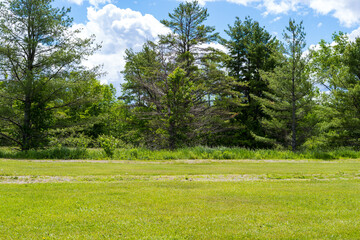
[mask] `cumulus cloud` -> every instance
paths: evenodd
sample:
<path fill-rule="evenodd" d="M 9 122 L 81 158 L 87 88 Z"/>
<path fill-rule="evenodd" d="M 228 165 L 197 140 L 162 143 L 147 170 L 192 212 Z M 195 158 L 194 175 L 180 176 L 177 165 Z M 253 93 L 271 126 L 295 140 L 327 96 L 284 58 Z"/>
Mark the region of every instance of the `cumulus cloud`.
<path fill-rule="evenodd" d="M 357 29 L 356 29 L 349 34 L 349 39 L 350 41 L 354 41 L 355 39 L 360 37 L 360 27 Z"/>
<path fill-rule="evenodd" d="M 85 24 L 79 24 L 73 27 L 83 29 L 82 34 L 86 37 L 93 35 L 96 35 L 96 42 L 101 44 L 102 46 L 101 50 L 89 58 L 84 64 L 90 67 L 98 65 L 103 65 L 103 70 L 108 74 L 100 80 L 104 83 L 113 83 L 118 90 L 122 78 L 120 73 L 123 69 L 125 64 L 124 56 L 125 50 L 131 48 L 136 51 L 140 50 L 143 44 L 148 40 L 155 40 L 159 34 L 166 34 L 169 30 L 151 15 L 147 14 L 143 15 L 139 12 L 128 9 L 122 9 L 111 4 L 109 4 L 100 9 L 92 7 L 87 8 L 87 14 L 88 22 Z"/>
<path fill-rule="evenodd" d="M 271 14 L 276 14 L 287 13 L 290 11 L 296 11 L 298 8 L 299 0 L 283 0 L 279 1 L 273 0 L 262 0 L 264 1 L 259 1 L 261 2 L 259 6 L 262 8 L 266 9 L 265 10 L 264 14 L 266 15 Z"/>
<path fill-rule="evenodd" d="M 250 5 L 264 10 L 264 15 L 273 14 L 285 14 L 291 11 L 296 11 L 300 12 L 306 8 L 309 8 L 320 14 L 325 15 L 331 14 L 334 17 L 338 19 L 344 25 L 348 27 L 358 24 L 360 24 L 360 0 L 201 0 L 200 3 L 204 5 L 208 2 L 220 1 L 224 1 L 237 4 L 246 6 Z"/>
<path fill-rule="evenodd" d="M 360 2 L 357 0 L 340 0 L 342 1 L 336 0 L 309 0 L 310 2 L 309 7 L 324 15 L 329 14 L 331 14 L 338 19 L 339 19 L 342 24 L 349 27 L 360 23 L 360 14 L 359 16 L 360 8 Z"/>

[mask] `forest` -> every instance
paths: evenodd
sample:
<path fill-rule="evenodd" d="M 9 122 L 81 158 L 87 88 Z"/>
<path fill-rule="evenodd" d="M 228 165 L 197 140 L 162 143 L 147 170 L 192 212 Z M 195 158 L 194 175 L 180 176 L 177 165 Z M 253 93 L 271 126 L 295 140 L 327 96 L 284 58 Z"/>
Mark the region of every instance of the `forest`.
<path fill-rule="evenodd" d="M 331 42 L 322 41 L 314 48 L 306 49 L 306 31 L 301 22 L 290 19 L 280 39 L 272 35 L 251 17 L 238 16 L 224 33 L 218 33 L 214 27 L 205 24 L 209 14 L 197 1 L 180 3 L 161 23 L 171 30 L 167 35 L 160 35 L 156 41 L 147 41 L 139 52 L 128 49 L 125 56 L 126 64 L 124 69 L 120 69 L 124 80 L 120 92 L 116 93 L 114 85 L 100 84 L 99 78 L 104 74 L 100 66 L 90 69 L 83 66 L 83 61 L 102 47 L 94 43 L 96 37 L 85 39 L 80 37 L 80 30 L 72 30 L 73 19 L 69 16 L 70 9 L 52 7 L 52 0 L 6 0 L 0 2 L 0 146 L 17 148 L 22 151 L 52 148 L 103 148 L 110 157 L 114 148 L 175 149 L 200 146 L 301 151 L 310 150 L 329 150 L 341 148 L 358 149 L 360 145 L 360 38 L 351 41 L 346 33 L 334 33 Z"/>

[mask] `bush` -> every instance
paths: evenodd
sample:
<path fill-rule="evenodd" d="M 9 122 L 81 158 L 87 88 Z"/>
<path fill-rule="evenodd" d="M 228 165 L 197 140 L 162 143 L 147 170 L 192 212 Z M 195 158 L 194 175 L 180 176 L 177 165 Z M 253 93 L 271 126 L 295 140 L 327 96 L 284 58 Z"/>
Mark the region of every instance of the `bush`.
<path fill-rule="evenodd" d="M 103 148 L 103 149 L 105 153 L 108 158 L 112 158 L 114 155 L 115 150 L 118 144 L 118 140 L 115 138 L 111 136 L 108 136 L 102 135 L 98 137 L 98 141 L 101 148 Z"/>
<path fill-rule="evenodd" d="M 50 132 L 49 145 L 52 146 L 56 146 L 60 147 L 62 146 L 72 148 L 80 148 L 97 147 L 96 144 L 97 146 L 96 140 L 95 140 L 81 132 L 75 131 L 75 129 L 68 129 L 64 130 L 54 130 Z"/>
<path fill-rule="evenodd" d="M 130 155 L 131 159 L 138 159 L 138 153 L 137 149 L 131 149 L 130 151 Z"/>

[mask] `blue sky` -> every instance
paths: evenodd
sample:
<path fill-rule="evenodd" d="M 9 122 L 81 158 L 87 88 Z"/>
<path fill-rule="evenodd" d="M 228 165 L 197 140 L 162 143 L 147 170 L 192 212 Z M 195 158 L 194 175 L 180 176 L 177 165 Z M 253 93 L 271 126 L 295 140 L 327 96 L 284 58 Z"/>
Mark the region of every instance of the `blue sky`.
<path fill-rule="evenodd" d="M 158 34 L 166 33 L 167 29 L 163 27 L 159 21 L 167 18 L 169 12 L 178 6 L 181 0 L 55 0 L 55 7 L 71 7 L 72 11 L 70 15 L 74 18 L 75 26 L 83 28 L 84 36 L 96 35 L 97 41 L 102 43 L 103 48 L 88 60 L 85 64 L 91 66 L 102 64 L 104 70 L 108 74 L 100 79 L 105 83 L 113 83 L 118 90 L 123 78 L 120 73 L 125 63 L 123 58 L 125 49 L 130 48 L 140 50 L 142 45 L 147 39 L 154 40 Z M 329 42 L 333 33 L 339 31 L 349 33 L 352 38 L 360 35 L 360 0 L 199 0 L 200 4 L 207 8 L 210 15 L 207 21 L 208 25 L 214 26 L 221 36 L 226 37 L 224 30 L 234 23 L 236 15 L 242 20 L 248 15 L 265 27 L 267 31 L 281 39 L 283 30 L 288 23 L 290 17 L 298 21 L 303 20 L 307 38 L 308 47 L 317 44 L 322 38 Z"/>

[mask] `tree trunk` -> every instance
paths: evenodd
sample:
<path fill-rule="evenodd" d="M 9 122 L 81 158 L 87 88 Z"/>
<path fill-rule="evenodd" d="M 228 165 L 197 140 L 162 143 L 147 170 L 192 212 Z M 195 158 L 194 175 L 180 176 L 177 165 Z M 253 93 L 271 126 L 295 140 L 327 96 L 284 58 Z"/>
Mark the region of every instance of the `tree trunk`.
<path fill-rule="evenodd" d="M 293 91 L 292 111 L 292 151 L 296 151 L 296 112 L 295 99 L 295 95 Z"/>
<path fill-rule="evenodd" d="M 173 150 L 176 148 L 176 136 L 175 121 L 171 120 L 169 124 L 169 147 L 172 151 Z"/>
<path fill-rule="evenodd" d="M 296 143 L 296 106 L 295 89 L 295 69 L 293 69 L 292 86 L 292 150 L 293 152 L 296 151 L 297 144 Z"/>
<path fill-rule="evenodd" d="M 31 100 L 29 96 L 26 96 L 25 99 L 24 114 L 24 118 L 22 136 L 22 150 L 25 151 L 30 149 L 31 143 Z"/>
<path fill-rule="evenodd" d="M 296 50 L 296 40 L 294 32 L 293 31 L 292 38 L 293 36 L 292 41 L 292 150 L 293 152 L 296 151 L 297 144 L 296 143 L 296 109 L 295 84 L 295 78 L 297 69 Z"/>

